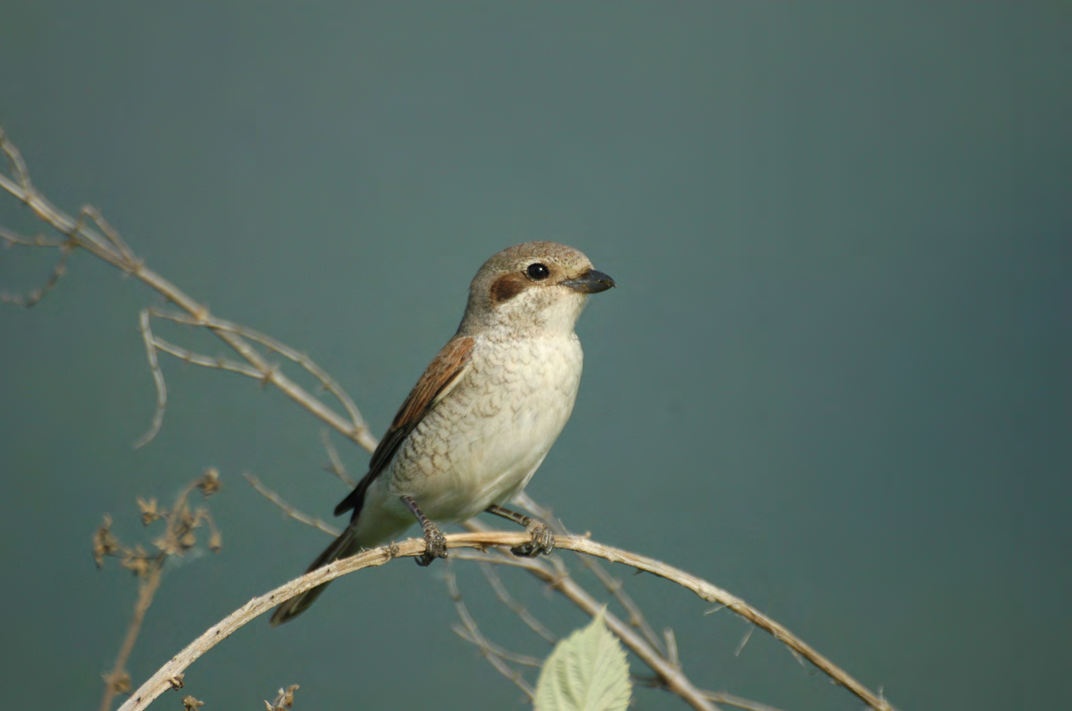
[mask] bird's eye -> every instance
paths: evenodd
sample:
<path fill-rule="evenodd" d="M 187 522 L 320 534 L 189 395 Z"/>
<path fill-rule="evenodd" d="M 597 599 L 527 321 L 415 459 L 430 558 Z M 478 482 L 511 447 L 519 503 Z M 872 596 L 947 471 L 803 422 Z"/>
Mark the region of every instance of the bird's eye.
<path fill-rule="evenodd" d="M 547 278 L 551 274 L 547 266 L 541 263 L 534 263 L 527 268 L 526 272 L 529 277 L 534 280 L 542 280 Z"/>

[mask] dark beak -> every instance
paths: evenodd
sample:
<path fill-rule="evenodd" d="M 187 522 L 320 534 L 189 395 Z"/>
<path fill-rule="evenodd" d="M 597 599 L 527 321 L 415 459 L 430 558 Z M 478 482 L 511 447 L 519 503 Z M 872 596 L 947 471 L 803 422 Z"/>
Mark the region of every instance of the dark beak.
<path fill-rule="evenodd" d="M 580 276 L 574 279 L 563 281 L 562 285 L 576 291 L 589 294 L 602 292 L 616 286 L 614 280 L 607 274 L 591 269 Z"/>

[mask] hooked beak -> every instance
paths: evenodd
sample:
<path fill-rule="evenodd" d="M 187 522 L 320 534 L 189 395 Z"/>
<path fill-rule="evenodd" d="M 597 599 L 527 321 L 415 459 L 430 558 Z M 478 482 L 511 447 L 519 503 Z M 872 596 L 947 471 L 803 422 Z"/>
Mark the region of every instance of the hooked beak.
<path fill-rule="evenodd" d="M 614 280 L 608 275 L 593 269 L 590 269 L 579 277 L 561 282 L 561 284 L 575 291 L 588 294 L 597 293 L 607 290 L 616 286 Z"/>

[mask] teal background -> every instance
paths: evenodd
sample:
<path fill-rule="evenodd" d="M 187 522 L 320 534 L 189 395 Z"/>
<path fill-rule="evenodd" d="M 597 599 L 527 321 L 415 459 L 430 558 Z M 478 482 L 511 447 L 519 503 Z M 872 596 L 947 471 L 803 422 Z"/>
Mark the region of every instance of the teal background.
<path fill-rule="evenodd" d="M 579 247 L 621 287 L 593 299 L 579 325 L 587 367 L 574 417 L 528 491 L 595 539 L 674 563 L 751 601 L 903 709 L 1057 707 L 1066 703 L 1070 624 L 1070 232 L 1072 217 L 1072 9 L 1067 2 L 791 3 L 86 3 L 12 2 L 0 19 L 0 124 L 25 154 L 38 188 L 66 210 L 96 204 L 147 263 L 222 316 L 269 333 L 310 354 L 352 393 L 377 435 L 460 318 L 469 279 L 487 256 L 515 242 L 551 238 Z M 0 564 L 3 570 L 0 683 L 9 707 L 94 708 L 131 611 L 135 581 L 116 568 L 95 572 L 88 542 L 106 511 L 125 540 L 142 540 L 134 496 L 172 497 L 207 465 L 220 468 L 225 489 L 211 503 L 225 546 L 170 567 L 129 669 L 138 682 L 220 617 L 300 572 L 324 544 L 324 535 L 287 520 L 240 479 L 249 470 L 308 513 L 327 517 L 344 490 L 321 469 L 320 424 L 281 395 L 240 377 L 163 360 L 172 398 L 160 437 L 140 451 L 130 445 L 148 426 L 156 400 L 136 324 L 139 309 L 160 299 L 86 254 L 75 254 L 60 286 L 33 310 L 0 310 Z M 247 627 L 188 670 L 186 690 L 213 708 L 255 708 L 284 684 L 301 683 L 297 708 L 519 708 L 522 694 L 449 630 L 455 616 L 438 571 L 402 562 L 340 581 L 301 621 L 273 631 L 264 620 Z M 734 657 L 747 625 L 664 582 L 618 570 L 656 627 L 675 627 L 686 671 L 695 682 L 788 709 L 858 709 L 862 705 L 760 632 Z M 476 569 L 457 564 L 461 587 L 489 637 L 540 657 L 550 650 L 492 598 Z M 511 589 L 562 635 L 585 619 L 566 602 L 521 576 L 507 576 Z M 0 289 L 21 291 L 42 283 L 54 256 L 20 248 L 0 252 Z M 204 335 L 160 326 L 160 335 L 214 355 L 224 348 Z M 37 223 L 9 198 L 0 199 L 0 224 L 33 232 Z M 637 708 L 686 708 L 672 695 L 641 689 Z M 339 443 L 352 470 L 360 475 L 368 455 Z"/>

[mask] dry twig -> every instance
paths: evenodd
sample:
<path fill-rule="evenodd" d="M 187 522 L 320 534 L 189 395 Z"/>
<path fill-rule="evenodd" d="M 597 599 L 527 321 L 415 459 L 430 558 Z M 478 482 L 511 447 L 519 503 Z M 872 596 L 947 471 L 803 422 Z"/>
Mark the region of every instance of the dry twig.
<path fill-rule="evenodd" d="M 274 386 L 340 433 L 371 452 L 377 443 L 356 406 L 335 381 L 308 357 L 265 335 L 213 316 L 208 309 L 159 274 L 147 267 L 133 252 L 118 233 L 94 207 L 83 207 L 77 218 L 73 218 L 53 204 L 33 187 L 26 164 L 17 148 L 0 128 L 0 150 L 6 158 L 11 175 L 0 174 L 0 187 L 30 208 L 38 218 L 63 235 L 65 239 L 28 238 L 8 229 L 0 230 L 0 236 L 8 245 L 59 248 L 65 252 L 47 285 L 21 302 L 31 306 L 59 279 L 66 267 L 66 251 L 81 248 L 123 272 L 134 276 L 180 309 L 183 314 L 173 314 L 153 309 L 148 315 L 207 329 L 234 350 L 251 369 L 244 374 L 255 372 L 258 380 Z M 255 344 L 295 362 L 320 383 L 321 387 L 333 395 L 346 413 L 341 415 L 275 367 Z M 138 443 L 145 444 L 159 429 L 167 399 L 162 374 L 155 360 L 155 349 L 166 350 L 153 339 L 147 327 L 148 316 L 142 316 L 141 323 L 151 369 L 158 390 L 157 407 L 150 430 Z M 190 359 L 192 363 L 209 367 L 224 367 L 211 359 Z"/>
<path fill-rule="evenodd" d="M 450 565 L 446 565 L 443 574 L 449 593 L 464 627 L 455 628 L 455 632 L 478 647 L 483 655 L 494 668 L 520 688 L 531 701 L 535 696 L 535 688 L 526 681 L 522 672 L 509 665 L 508 658 L 516 660 L 524 657 L 510 652 L 502 651 L 485 638 L 465 604 L 457 584 L 457 580 Z M 539 660 L 534 660 L 537 668 L 540 664 Z M 521 662 L 531 666 L 530 661 Z"/>
<path fill-rule="evenodd" d="M 147 527 L 158 520 L 164 520 L 167 525 L 162 536 L 152 542 L 157 552 L 149 553 L 140 545 L 129 547 L 120 542 L 111 532 L 111 517 L 105 516 L 103 525 L 95 532 L 93 539 L 93 552 L 97 565 L 101 567 L 106 556 L 119 558 L 121 566 L 133 572 L 139 580 L 138 595 L 132 617 L 111 671 L 104 675 L 105 687 L 99 707 L 100 711 L 109 711 L 115 695 L 131 691 L 131 680 L 126 667 L 138 638 L 146 614 L 161 583 L 163 568 L 169 556 L 182 556 L 196 544 L 195 530 L 205 523 L 210 529 L 208 547 L 216 553 L 220 548 L 220 535 L 205 508 L 190 509 L 189 496 L 196 489 L 200 489 L 206 498 L 219 490 L 218 471 L 209 468 L 205 473 L 182 490 L 170 511 L 159 509 L 155 499 L 137 498 L 143 524 Z M 175 675 L 178 682 L 177 687 L 174 679 L 168 681 L 172 688 L 181 688 L 181 675 Z"/>
<path fill-rule="evenodd" d="M 337 537 L 341 531 L 320 519 L 308 515 L 293 507 L 274 491 L 268 488 L 255 476 L 245 471 L 243 476 L 255 490 L 285 512 L 287 516 L 299 522 L 317 529 L 333 537 Z"/>
<path fill-rule="evenodd" d="M 191 663 L 246 624 L 288 599 L 319 585 L 360 569 L 380 566 L 396 558 L 418 556 L 426 552 L 424 539 L 411 539 L 369 550 L 308 573 L 250 601 L 208 630 L 161 668 L 121 707 L 120 711 L 141 710 L 170 687 L 168 680 L 185 670 Z M 692 592 L 705 601 L 718 602 L 768 632 L 804 657 L 877 711 L 893 711 L 893 707 L 779 624 L 738 598 L 704 580 L 660 561 L 618 549 L 579 536 L 566 536 L 556 540 L 556 548 L 592 555 L 664 578 Z M 513 547 L 528 542 L 531 537 L 527 532 L 468 532 L 446 535 L 447 549 L 468 548 Z M 654 662 L 665 669 L 669 687 L 697 709 L 713 709 L 713 704 L 701 695 L 695 700 L 673 687 L 683 678 L 660 657 Z M 528 561 L 540 567 L 535 573 L 553 587 L 570 584 L 571 580 L 549 575 L 540 565 L 545 561 Z M 608 626 L 621 638 L 624 632 L 646 645 L 628 626 L 618 621 L 614 626 L 608 614 Z M 603 604 L 590 598 L 586 605 L 593 607 L 592 614 Z"/>

